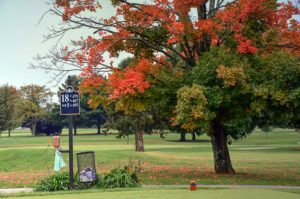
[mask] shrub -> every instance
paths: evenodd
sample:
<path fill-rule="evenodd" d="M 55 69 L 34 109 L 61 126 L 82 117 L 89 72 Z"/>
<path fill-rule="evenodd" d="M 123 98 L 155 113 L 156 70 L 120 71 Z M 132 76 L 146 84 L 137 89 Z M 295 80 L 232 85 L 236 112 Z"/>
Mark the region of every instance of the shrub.
<path fill-rule="evenodd" d="M 125 162 L 125 164 L 123 168 L 117 168 L 112 170 L 107 174 L 104 177 L 101 183 L 104 188 L 121 188 L 138 187 L 140 184 L 140 175 L 142 171 L 140 162 L 139 161 L 137 162 L 133 160 L 130 160 Z"/>
<path fill-rule="evenodd" d="M 118 168 L 114 169 L 106 175 L 105 176 L 102 183 L 104 188 L 121 188 L 130 187 L 134 187 L 138 186 L 138 184 L 130 174 L 127 170 Z"/>
<path fill-rule="evenodd" d="M 55 173 L 54 175 L 47 177 L 39 182 L 36 187 L 36 191 L 49 191 L 47 192 L 56 191 L 61 191 L 68 190 L 70 185 L 69 180 L 69 173 L 67 172 L 64 172 L 60 173 Z M 97 180 L 91 183 L 81 183 L 80 184 L 78 175 L 76 174 L 74 178 L 74 188 L 77 189 L 87 189 L 95 187 L 100 187 L 101 185 L 101 176 L 97 174 Z"/>
<path fill-rule="evenodd" d="M 133 159 L 129 159 L 131 160 L 125 161 L 124 169 L 128 171 L 133 179 L 138 184 L 139 184 L 141 180 L 141 176 L 142 170 L 141 161 L 136 161 Z"/>
<path fill-rule="evenodd" d="M 139 161 L 130 160 L 125 162 L 124 168 L 116 168 L 112 170 L 107 174 L 103 176 L 103 177 L 97 174 L 97 181 L 90 183 L 80 183 L 77 173 L 74 178 L 74 189 L 78 189 L 101 188 L 123 188 L 138 187 L 140 184 L 141 165 Z M 60 173 L 55 173 L 54 175 L 47 177 L 39 182 L 36 187 L 36 191 L 49 191 L 47 192 L 56 191 L 63 191 L 69 189 L 69 172 L 62 172 Z"/>
<path fill-rule="evenodd" d="M 47 177 L 39 182 L 36 188 L 36 191 L 59 191 L 68 190 L 69 188 L 69 176 L 68 172 L 64 172 L 60 173 L 55 173 L 54 175 Z"/>

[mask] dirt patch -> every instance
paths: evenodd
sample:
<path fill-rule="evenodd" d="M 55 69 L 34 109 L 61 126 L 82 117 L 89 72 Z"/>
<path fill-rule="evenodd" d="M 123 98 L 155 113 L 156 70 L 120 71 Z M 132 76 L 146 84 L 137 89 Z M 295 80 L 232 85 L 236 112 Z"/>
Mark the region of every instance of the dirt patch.
<path fill-rule="evenodd" d="M 22 172 L 0 172 L 0 183 L 4 184 L 4 186 L 9 187 L 14 187 L 25 186 L 29 187 L 32 185 L 36 183 L 42 178 L 48 175 L 51 175 L 46 171 L 24 171 Z"/>
<path fill-rule="evenodd" d="M 189 182 L 190 179 L 200 179 L 210 184 L 255 184 L 259 183 L 264 184 L 291 185 L 299 185 L 300 176 L 297 175 L 297 169 L 289 169 L 285 171 L 278 169 L 271 169 L 259 170 L 251 168 L 238 168 L 236 175 L 220 175 L 216 174 L 214 170 L 211 166 L 203 167 L 194 167 L 182 166 L 178 167 L 161 165 L 154 165 L 145 163 L 143 166 L 144 170 L 143 177 L 144 175 L 148 184 L 165 184 L 163 183 L 176 184 L 178 180 L 178 182 Z"/>

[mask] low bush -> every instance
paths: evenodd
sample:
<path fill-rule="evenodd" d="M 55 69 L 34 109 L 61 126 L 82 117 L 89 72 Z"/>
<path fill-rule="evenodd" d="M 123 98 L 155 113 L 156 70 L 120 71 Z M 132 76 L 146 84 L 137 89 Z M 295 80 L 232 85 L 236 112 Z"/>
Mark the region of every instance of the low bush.
<path fill-rule="evenodd" d="M 126 169 L 116 168 L 111 171 L 106 175 L 105 175 L 103 179 L 102 184 L 104 188 L 124 188 L 135 187 L 139 186 L 139 184 L 135 177 L 131 174 Z"/>
<path fill-rule="evenodd" d="M 138 161 L 130 160 L 125 162 L 125 165 L 121 168 L 116 168 L 112 170 L 104 176 L 97 175 L 97 181 L 90 183 L 80 183 L 77 173 L 75 176 L 74 183 L 74 189 L 78 189 L 101 188 L 125 188 L 136 187 L 140 186 L 140 175 L 142 171 L 140 162 Z M 47 177 L 39 182 L 36 187 L 36 191 L 49 191 L 47 192 L 56 191 L 61 191 L 68 190 L 70 185 L 69 182 L 69 172 L 62 172 L 60 173 L 55 173 L 54 175 Z"/>
<path fill-rule="evenodd" d="M 47 192 L 56 191 L 61 191 L 68 190 L 70 185 L 69 180 L 69 173 L 67 172 L 62 172 L 60 173 L 56 173 L 51 176 L 47 177 L 43 179 L 38 183 L 36 187 L 36 191 L 49 191 Z M 83 189 L 87 189 L 95 187 L 101 187 L 101 175 L 100 177 L 97 173 L 97 180 L 91 183 L 80 183 L 79 180 L 77 173 L 74 178 L 74 189 L 78 189 L 82 190 Z"/>
<path fill-rule="evenodd" d="M 123 188 L 138 187 L 140 184 L 140 175 L 142 171 L 140 161 L 131 160 L 127 161 L 126 161 L 124 166 L 122 167 L 124 168 L 117 168 L 112 170 L 107 174 L 104 177 L 101 183 L 104 188 Z"/>
<path fill-rule="evenodd" d="M 53 175 L 41 180 L 38 184 L 36 188 L 36 191 L 61 191 L 68 190 L 69 188 L 69 173 L 67 172 L 63 172 L 59 173 L 56 173 Z"/>

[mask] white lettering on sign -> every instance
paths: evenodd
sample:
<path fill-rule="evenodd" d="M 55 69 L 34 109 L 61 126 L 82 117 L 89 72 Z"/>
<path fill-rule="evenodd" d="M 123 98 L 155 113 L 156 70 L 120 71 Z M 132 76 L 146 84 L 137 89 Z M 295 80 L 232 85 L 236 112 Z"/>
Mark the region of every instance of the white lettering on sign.
<path fill-rule="evenodd" d="M 64 103 L 65 102 L 69 102 L 69 94 L 65 94 L 63 95 L 62 96 L 62 102 Z"/>
<path fill-rule="evenodd" d="M 64 92 L 61 92 L 61 115 L 70 115 L 74 114 L 76 115 L 80 114 L 80 106 L 79 93 L 75 91 L 72 89 L 68 89 Z"/>

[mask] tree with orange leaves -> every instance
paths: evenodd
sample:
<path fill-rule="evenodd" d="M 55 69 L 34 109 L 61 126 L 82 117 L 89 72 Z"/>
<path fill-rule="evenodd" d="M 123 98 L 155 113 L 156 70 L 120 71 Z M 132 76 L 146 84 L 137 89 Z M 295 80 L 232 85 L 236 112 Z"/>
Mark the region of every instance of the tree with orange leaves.
<path fill-rule="evenodd" d="M 111 0 L 117 14 L 107 19 L 99 19 L 96 12 L 102 8 L 101 1 L 91 0 L 55 0 L 52 12 L 62 17 L 65 26 L 49 35 L 49 38 L 62 36 L 66 31 L 82 28 L 89 28 L 93 34 L 58 51 L 52 53 L 56 58 L 54 65 L 59 62 L 75 65 L 82 73 L 86 90 L 91 93 L 91 104 L 95 106 L 100 103 L 101 96 L 97 90 L 104 88 L 109 100 L 119 102 L 119 110 L 130 111 L 133 104 L 139 102 L 138 111 L 145 111 L 148 107 L 140 101 L 131 101 L 139 99 L 155 86 L 160 85 L 158 79 L 163 70 L 167 68 L 174 69 L 180 67 L 179 72 L 191 73 L 193 79 L 184 87 L 178 91 L 177 104 L 174 110 L 173 125 L 180 125 L 184 128 L 190 129 L 201 128 L 207 131 L 211 138 L 214 153 L 215 169 L 217 173 L 234 173 L 231 162 L 227 145 L 230 139 L 237 139 L 244 136 L 252 130 L 255 125 L 261 124 L 259 118 L 264 118 L 264 122 L 275 118 L 269 115 L 271 109 L 270 100 L 276 105 L 284 107 L 293 112 L 296 104 L 292 103 L 287 103 L 282 99 L 289 96 L 283 91 L 278 93 L 273 89 L 277 86 L 271 82 L 270 90 L 265 91 L 262 85 L 266 84 L 260 76 L 268 77 L 267 73 L 276 70 L 276 74 L 282 72 L 280 66 L 271 63 L 270 57 L 274 57 L 274 53 L 291 61 L 288 65 L 296 71 L 287 74 L 298 75 L 296 61 L 300 51 L 300 37 L 299 22 L 292 17 L 299 14 L 299 10 L 292 2 L 278 3 L 274 0 L 237 0 L 233 1 L 215 0 L 154 0 L 146 4 L 137 1 L 121 0 Z M 122 70 L 114 67 L 112 63 L 107 65 L 103 56 L 105 52 L 111 57 L 117 58 L 122 52 L 132 54 L 135 60 L 133 64 Z M 190 107 L 195 107 L 204 112 L 188 115 Z M 295 90 L 298 85 L 297 78 L 286 84 Z M 103 79 L 100 73 L 110 71 L 108 79 Z M 39 65 L 40 68 L 49 69 L 50 65 Z M 299 100 L 296 90 L 292 99 Z M 88 12 L 92 13 L 93 17 L 85 17 Z M 194 87 L 198 94 L 193 95 Z M 280 58 L 277 62 L 284 63 Z M 267 66 L 272 68 L 263 68 Z M 240 135 L 237 130 L 241 131 Z"/>

